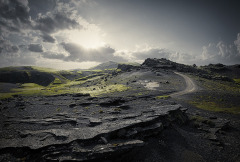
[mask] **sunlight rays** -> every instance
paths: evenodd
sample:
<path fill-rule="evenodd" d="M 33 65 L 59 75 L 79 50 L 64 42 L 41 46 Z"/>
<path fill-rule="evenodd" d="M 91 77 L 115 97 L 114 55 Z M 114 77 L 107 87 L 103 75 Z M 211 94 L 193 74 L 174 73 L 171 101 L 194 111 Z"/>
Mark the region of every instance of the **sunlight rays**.
<path fill-rule="evenodd" d="M 70 41 L 79 45 L 87 49 L 97 49 L 97 48 L 105 46 L 107 44 L 103 41 L 102 40 L 100 35 L 97 31 L 87 30 L 79 30 L 75 29 L 77 30 L 71 30 L 68 32 L 68 36 L 69 40 Z"/>

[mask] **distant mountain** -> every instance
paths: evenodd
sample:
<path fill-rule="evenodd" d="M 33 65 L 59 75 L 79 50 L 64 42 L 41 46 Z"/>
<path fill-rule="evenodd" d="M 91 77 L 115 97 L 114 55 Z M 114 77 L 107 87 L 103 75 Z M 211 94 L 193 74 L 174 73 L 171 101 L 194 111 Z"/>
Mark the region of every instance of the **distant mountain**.
<path fill-rule="evenodd" d="M 90 70 L 99 70 L 110 69 L 117 68 L 118 67 L 118 63 L 116 62 L 110 61 L 108 62 L 102 63 L 94 67 L 90 68 Z"/>
<path fill-rule="evenodd" d="M 92 70 L 97 70 L 112 69 L 117 68 L 119 64 L 125 64 L 135 66 L 140 66 L 140 64 L 134 62 L 134 63 L 129 62 L 131 63 L 119 63 L 111 61 L 103 63 L 102 63 L 92 68 L 89 69 Z"/>

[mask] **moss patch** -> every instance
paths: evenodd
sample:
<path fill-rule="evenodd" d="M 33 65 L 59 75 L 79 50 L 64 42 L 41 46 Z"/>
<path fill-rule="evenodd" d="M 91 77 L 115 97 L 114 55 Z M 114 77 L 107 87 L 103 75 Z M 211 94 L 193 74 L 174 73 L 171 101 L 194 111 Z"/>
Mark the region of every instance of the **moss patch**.
<path fill-rule="evenodd" d="M 9 98 L 10 98 L 14 95 L 26 95 L 24 96 L 30 95 L 39 94 L 44 87 L 34 83 L 24 83 L 26 84 L 22 84 L 19 88 L 13 89 L 11 90 L 14 92 L 8 93 L 0 93 L 0 99 Z"/>
<path fill-rule="evenodd" d="M 219 112 L 224 112 L 236 114 L 240 114 L 240 106 L 231 106 L 227 107 L 226 105 L 212 101 L 206 101 L 202 100 L 204 101 L 191 101 L 190 103 L 197 107 L 198 108 L 210 111 Z"/>
<path fill-rule="evenodd" d="M 240 114 L 240 103 L 239 99 L 240 95 L 240 86 L 237 84 L 240 80 L 240 79 L 234 79 L 235 83 L 233 82 L 225 81 L 221 81 L 211 80 L 199 77 L 193 76 L 192 76 L 195 80 L 198 85 L 202 88 L 202 91 L 194 95 L 188 102 L 198 108 L 210 111 L 219 112 L 223 112 L 236 114 Z"/>
<path fill-rule="evenodd" d="M 191 75 L 192 79 L 193 77 L 197 82 L 199 86 L 208 91 L 221 92 L 226 93 L 226 92 L 234 94 L 239 94 L 240 92 L 240 86 L 234 83 L 234 82 L 222 81 L 211 80 L 203 78 L 198 77 Z M 235 82 L 240 82 L 240 79 L 234 79 Z"/>
<path fill-rule="evenodd" d="M 55 78 L 55 81 L 54 79 L 53 84 L 61 84 L 62 82 L 59 78 Z"/>
<path fill-rule="evenodd" d="M 195 116 L 190 116 L 190 121 L 192 121 L 195 127 L 199 127 L 201 123 L 203 123 L 209 125 L 210 127 L 214 127 L 215 125 L 215 123 L 213 121 L 198 115 L 193 115 Z"/>
<path fill-rule="evenodd" d="M 168 95 L 164 95 L 162 96 L 157 96 L 154 98 L 159 99 L 167 99 L 172 98 Z"/>
<path fill-rule="evenodd" d="M 240 84 L 240 78 L 236 79 L 232 79 L 236 82 L 234 83 Z"/>

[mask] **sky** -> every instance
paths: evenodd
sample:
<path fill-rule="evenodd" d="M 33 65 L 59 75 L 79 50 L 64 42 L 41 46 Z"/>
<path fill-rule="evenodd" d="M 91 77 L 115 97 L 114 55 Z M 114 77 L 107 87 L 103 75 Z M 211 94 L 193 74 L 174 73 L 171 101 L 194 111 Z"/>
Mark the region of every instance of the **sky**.
<path fill-rule="evenodd" d="M 13 66 L 37 66 L 48 67 L 58 69 L 74 69 L 78 68 L 85 69 L 106 61 L 125 62 L 137 62 L 141 63 L 147 58 L 166 58 L 176 62 L 187 64 L 207 65 L 211 63 L 236 64 L 240 64 L 240 0 L 127 0 L 17 0 L 0 0 L 0 67 Z"/>

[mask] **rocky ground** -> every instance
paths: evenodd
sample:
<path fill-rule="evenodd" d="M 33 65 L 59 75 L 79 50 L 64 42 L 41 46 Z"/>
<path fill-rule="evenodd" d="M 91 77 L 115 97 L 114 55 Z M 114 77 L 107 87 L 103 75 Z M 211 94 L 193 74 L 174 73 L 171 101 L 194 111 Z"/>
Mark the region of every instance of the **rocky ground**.
<path fill-rule="evenodd" d="M 58 160 L 62 161 L 75 159 L 80 161 L 98 158 L 106 157 L 112 154 L 128 151 L 129 149 L 145 145 L 144 138 L 158 134 L 171 123 L 175 122 L 184 123 L 186 120 L 186 116 L 182 111 L 181 106 L 171 101 L 165 101 L 157 100 L 149 96 L 142 98 L 138 97 L 120 98 L 111 97 L 95 98 L 87 95 L 77 94 L 73 95 L 69 94 L 64 95 L 41 97 L 28 97 L 28 98 L 17 96 L 13 99 L 5 101 L 1 103 L 3 107 L 1 115 L 1 137 L 0 141 L 1 145 L 1 157 L 3 161 L 8 160 L 14 161 L 25 158 L 27 160 Z"/>
<path fill-rule="evenodd" d="M 196 103 L 202 94 L 211 94 L 216 97 L 215 89 L 207 90 L 205 83 L 185 71 L 199 72 L 199 70 L 192 69 L 188 66 L 169 62 L 163 59 L 161 66 L 154 63 L 160 60 L 149 60 L 141 67 L 136 67 L 125 65 L 121 66 L 122 72 L 113 73 L 94 78 L 80 84 L 74 84 L 68 88 L 80 89 L 84 87 L 92 88 L 90 94 L 74 93 L 66 93 L 55 95 L 35 95 L 25 96 L 17 94 L 10 98 L 0 100 L 0 161 L 123 161 L 137 161 L 141 162 L 156 161 L 186 161 L 240 161 L 240 142 L 239 131 L 240 125 L 239 114 L 233 114 L 226 111 L 216 112 L 197 108 L 192 102 Z M 123 84 L 127 89 L 119 91 L 113 91 L 103 92 L 105 86 Z M 233 100 L 220 100 L 226 103 L 230 101 L 234 101 L 237 96 L 235 88 L 229 94 L 233 95 Z M 16 85 L 5 83 L 4 93 Z M 100 95 L 94 91 L 101 91 Z M 175 70 L 184 72 L 180 73 Z"/>
<path fill-rule="evenodd" d="M 3 108 L 1 112 L 1 161 L 65 161 L 69 160 L 82 161 L 99 159 L 97 161 L 202 161 L 239 161 L 239 121 L 237 116 L 228 116 L 227 118 L 222 114 L 211 113 L 191 107 L 183 103 L 184 107 L 171 100 L 157 100 L 151 96 L 120 98 L 112 97 L 95 98 L 79 94 L 73 95 L 67 94 L 65 95 L 46 97 L 32 97 L 26 98 L 17 96 L 13 99 L 2 102 Z M 185 114 L 186 107 L 190 108 Z"/>

